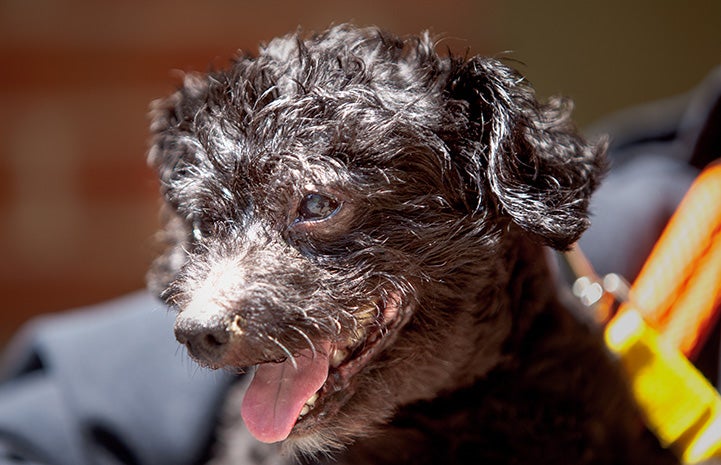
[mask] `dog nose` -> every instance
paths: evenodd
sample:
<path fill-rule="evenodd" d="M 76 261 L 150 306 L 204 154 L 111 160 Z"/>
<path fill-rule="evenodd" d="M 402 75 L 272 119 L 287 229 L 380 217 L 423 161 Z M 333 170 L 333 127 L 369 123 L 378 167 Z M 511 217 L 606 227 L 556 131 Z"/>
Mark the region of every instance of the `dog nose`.
<path fill-rule="evenodd" d="M 230 334 L 227 321 L 222 315 L 196 315 L 180 313 L 176 319 L 174 330 L 177 341 L 187 347 L 191 355 L 198 359 L 208 362 L 216 362 L 220 360 L 225 352 L 230 338 Z"/>

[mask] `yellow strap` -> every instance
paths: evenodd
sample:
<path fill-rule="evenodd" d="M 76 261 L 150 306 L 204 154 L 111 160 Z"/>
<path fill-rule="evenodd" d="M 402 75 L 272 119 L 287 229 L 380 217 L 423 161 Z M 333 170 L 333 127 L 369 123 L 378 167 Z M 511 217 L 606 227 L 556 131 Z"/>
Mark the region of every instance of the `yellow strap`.
<path fill-rule="evenodd" d="M 646 325 L 638 312 L 629 309 L 616 316 L 606 327 L 605 338 L 607 346 L 618 355 L 631 385 L 632 392 L 646 419 L 647 425 L 657 436 L 664 447 L 670 447 L 685 463 L 692 464 L 714 457 L 721 458 L 721 398 L 716 390 L 676 348 L 661 340 L 657 332 Z"/>

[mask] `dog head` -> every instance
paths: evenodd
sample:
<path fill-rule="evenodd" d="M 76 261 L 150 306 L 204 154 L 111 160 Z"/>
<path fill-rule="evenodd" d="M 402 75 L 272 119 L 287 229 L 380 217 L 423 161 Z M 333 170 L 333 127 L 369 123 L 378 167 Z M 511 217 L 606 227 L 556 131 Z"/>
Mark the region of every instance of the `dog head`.
<path fill-rule="evenodd" d="M 564 101 L 537 102 L 532 90 L 516 72 L 493 58 L 440 56 L 428 35 L 400 38 L 375 30 L 342 25 L 308 38 L 295 34 L 271 41 L 257 56 L 240 56 L 230 68 L 205 75 L 187 75 L 179 92 L 153 105 L 153 141 L 148 160 L 159 174 L 165 203 L 164 254 L 157 259 L 149 275 L 150 286 L 178 310 L 176 337 L 201 364 L 215 368 L 258 367 L 243 403 L 244 422 L 254 435 L 265 442 L 285 440 L 307 452 L 337 446 L 369 432 L 388 419 L 399 406 L 469 384 L 497 363 L 513 323 L 508 294 L 518 237 L 563 249 L 573 243 L 587 226 L 587 203 L 603 169 L 603 145 L 587 144 L 568 121 L 569 107 Z"/>

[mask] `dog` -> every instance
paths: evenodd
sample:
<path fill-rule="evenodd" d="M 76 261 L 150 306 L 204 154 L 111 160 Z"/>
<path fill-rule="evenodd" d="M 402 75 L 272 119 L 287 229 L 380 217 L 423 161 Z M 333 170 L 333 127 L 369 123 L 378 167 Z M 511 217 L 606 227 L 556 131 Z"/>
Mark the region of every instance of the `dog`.
<path fill-rule="evenodd" d="M 589 225 L 588 203 L 606 168 L 605 141 L 584 140 L 570 120 L 571 102 L 556 98 L 540 103 L 522 75 L 498 59 L 439 52 L 429 33 L 409 37 L 343 24 L 315 34 L 292 33 L 263 45 L 257 55 L 242 54 L 226 69 L 185 76 L 180 90 L 152 105 L 150 164 L 159 174 L 163 200 L 162 252 L 149 270 L 149 287 L 178 311 L 174 335 L 201 366 L 240 372 L 255 367 L 228 396 L 227 413 L 216 437 L 215 463 L 471 464 L 670 464 L 678 461 L 644 428 L 616 362 L 605 351 L 599 330 L 576 316 L 560 296 L 548 258 L 550 248 L 567 250 Z"/>

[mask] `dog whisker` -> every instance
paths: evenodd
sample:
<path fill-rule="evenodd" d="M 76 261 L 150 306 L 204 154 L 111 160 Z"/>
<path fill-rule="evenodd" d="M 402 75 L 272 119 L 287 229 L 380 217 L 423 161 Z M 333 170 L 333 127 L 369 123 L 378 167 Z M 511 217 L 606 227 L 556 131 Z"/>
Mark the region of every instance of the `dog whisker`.
<path fill-rule="evenodd" d="M 294 356 L 292 352 L 283 344 L 278 340 L 272 336 L 266 335 L 265 337 L 271 341 L 284 352 L 287 357 L 292 365 L 294 369 L 297 369 L 297 364 Z"/>
<path fill-rule="evenodd" d="M 315 345 L 308 335 L 302 330 L 296 326 L 290 324 L 289 328 L 297 332 L 308 344 L 309 348 L 311 351 L 314 358 L 316 357 L 316 350 Z"/>

